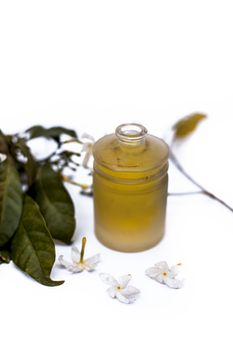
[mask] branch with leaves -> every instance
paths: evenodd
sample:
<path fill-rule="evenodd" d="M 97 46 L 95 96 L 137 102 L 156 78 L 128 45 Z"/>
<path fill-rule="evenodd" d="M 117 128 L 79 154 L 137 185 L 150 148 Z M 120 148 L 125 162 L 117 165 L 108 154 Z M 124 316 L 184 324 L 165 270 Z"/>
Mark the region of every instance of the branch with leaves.
<path fill-rule="evenodd" d="M 22 134 L 6 135 L 0 131 L 0 262 L 7 263 L 11 260 L 23 271 L 42 284 L 49 286 L 55 286 L 64 282 L 51 280 L 50 275 L 55 259 L 55 239 L 70 245 L 75 229 L 74 205 L 70 196 L 63 183 L 71 179 L 63 175 L 64 169 L 68 167 L 74 170 L 79 164 L 74 161 L 73 157 L 79 157 L 81 153 L 63 150 L 62 136 L 70 137 L 81 143 L 74 130 L 60 127 L 46 128 L 39 126 L 34 126 Z M 42 160 L 37 160 L 33 155 L 28 145 L 29 141 L 39 137 L 55 141 L 57 146 L 54 152 Z"/>

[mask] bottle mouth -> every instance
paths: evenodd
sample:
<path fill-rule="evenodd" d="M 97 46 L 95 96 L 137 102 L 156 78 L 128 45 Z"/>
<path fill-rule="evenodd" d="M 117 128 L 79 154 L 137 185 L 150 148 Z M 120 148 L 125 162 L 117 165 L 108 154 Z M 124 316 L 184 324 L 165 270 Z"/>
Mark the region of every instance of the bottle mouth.
<path fill-rule="evenodd" d="M 119 140 L 123 142 L 130 143 L 137 143 L 143 140 L 144 140 L 145 137 L 147 133 L 147 130 L 143 125 L 135 123 L 129 123 L 125 124 L 122 124 L 117 127 L 115 131 L 115 133 Z"/>

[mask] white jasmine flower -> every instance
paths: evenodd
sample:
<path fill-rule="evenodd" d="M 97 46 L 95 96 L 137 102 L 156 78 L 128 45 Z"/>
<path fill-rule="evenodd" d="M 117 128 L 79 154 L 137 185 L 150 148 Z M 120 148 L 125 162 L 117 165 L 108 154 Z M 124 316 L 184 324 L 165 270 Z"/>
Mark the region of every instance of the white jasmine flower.
<path fill-rule="evenodd" d="M 4 162 L 7 158 L 6 154 L 0 153 L 0 163 Z"/>
<path fill-rule="evenodd" d="M 117 298 L 120 302 L 125 303 L 127 304 L 132 303 L 136 300 L 136 295 L 140 293 L 140 291 L 136 288 L 130 285 L 128 285 L 132 277 L 130 274 L 122 276 L 117 280 L 112 276 L 110 274 L 104 273 L 100 273 L 100 277 L 102 281 L 110 286 L 107 290 L 107 292 L 111 298 Z"/>
<path fill-rule="evenodd" d="M 59 256 L 58 260 L 59 260 L 60 264 L 73 273 L 83 272 L 81 271 L 86 270 L 89 272 L 95 270 L 96 266 L 100 261 L 100 254 L 97 254 L 89 258 L 84 260 L 84 254 L 86 242 L 87 241 L 86 237 L 82 237 L 82 245 L 81 252 L 79 251 L 77 247 L 73 246 L 71 250 L 71 258 L 72 262 L 66 261 L 63 257 L 63 255 Z"/>
<path fill-rule="evenodd" d="M 82 164 L 83 167 L 88 169 L 89 168 L 88 164 L 91 157 L 92 156 L 93 146 L 95 142 L 95 141 L 94 137 L 86 133 L 84 133 L 81 138 L 81 142 L 83 146 L 82 147 L 81 152 L 84 152 L 85 154 L 83 159 Z"/>
<path fill-rule="evenodd" d="M 28 158 L 24 155 L 20 149 L 17 149 L 16 152 L 16 157 L 18 161 L 24 164 L 26 164 L 28 162 Z"/>
<path fill-rule="evenodd" d="M 181 263 L 179 263 L 169 268 L 167 262 L 163 261 L 159 262 L 152 267 L 148 268 L 145 272 L 147 276 L 155 280 L 160 283 L 165 284 L 171 288 L 173 288 L 177 289 L 181 288 L 183 284 L 183 280 L 175 279 L 178 274 L 180 270 Z"/>

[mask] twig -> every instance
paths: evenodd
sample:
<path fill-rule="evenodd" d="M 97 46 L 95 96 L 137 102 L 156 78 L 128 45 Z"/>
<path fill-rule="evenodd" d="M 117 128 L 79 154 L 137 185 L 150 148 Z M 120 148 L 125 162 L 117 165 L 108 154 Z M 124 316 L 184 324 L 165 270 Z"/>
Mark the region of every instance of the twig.
<path fill-rule="evenodd" d="M 83 142 L 77 139 L 71 139 L 61 142 L 61 144 L 74 143 L 84 144 L 83 143 Z"/>
<path fill-rule="evenodd" d="M 89 191 L 83 190 L 80 191 L 80 194 L 88 197 L 93 197 L 93 193 L 92 186 L 90 186 Z"/>
<path fill-rule="evenodd" d="M 233 212 L 233 208 L 224 201 L 209 191 L 200 184 L 189 174 L 186 171 L 180 163 L 176 156 L 175 155 L 172 149 L 172 145 L 173 143 L 172 141 L 170 148 L 170 158 L 173 163 L 180 172 L 191 182 L 201 190 L 201 191 L 196 192 L 197 195 L 201 193 L 208 196 L 213 199 L 217 201 L 228 209 L 232 212 Z M 191 194 L 195 194 L 195 193 L 188 193 Z"/>
<path fill-rule="evenodd" d="M 193 191 L 189 192 L 180 192 L 168 193 L 169 196 L 181 196 L 190 195 L 203 194 L 203 191 Z"/>
<path fill-rule="evenodd" d="M 63 175 L 62 178 L 65 182 L 75 185 L 82 188 L 82 190 L 88 190 L 86 189 L 90 188 L 90 186 L 86 184 L 82 184 L 75 181 L 71 179 L 67 176 Z"/>

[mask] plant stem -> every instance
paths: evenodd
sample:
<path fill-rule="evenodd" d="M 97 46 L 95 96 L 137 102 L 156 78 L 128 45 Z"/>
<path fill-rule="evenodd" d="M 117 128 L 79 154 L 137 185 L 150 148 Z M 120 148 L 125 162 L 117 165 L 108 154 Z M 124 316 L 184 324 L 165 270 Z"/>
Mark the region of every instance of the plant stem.
<path fill-rule="evenodd" d="M 179 193 L 176 195 L 194 194 L 199 194 L 201 193 L 208 196 L 213 199 L 217 201 L 224 206 L 229 210 L 232 212 L 233 212 L 233 208 L 224 201 L 209 191 L 200 184 L 190 175 L 189 175 L 180 163 L 173 151 L 171 145 L 170 148 L 170 158 L 173 163 L 180 172 L 191 182 L 202 191 L 193 192 L 189 193 Z M 175 195 L 176 194 L 169 194 L 171 195 Z"/>
<path fill-rule="evenodd" d="M 77 143 L 82 144 L 84 143 L 77 139 L 70 139 L 62 142 L 60 143 L 62 144 L 73 143 Z"/>
<path fill-rule="evenodd" d="M 80 256 L 80 263 L 83 263 L 84 257 L 85 248 L 86 242 L 87 241 L 86 237 L 83 237 L 82 240 L 82 244 Z"/>
<path fill-rule="evenodd" d="M 168 193 L 169 196 L 181 196 L 190 195 L 203 194 L 203 192 L 201 189 L 200 191 L 180 192 Z"/>
<path fill-rule="evenodd" d="M 88 190 L 86 189 L 90 188 L 90 186 L 86 184 L 82 184 L 75 181 L 71 179 L 67 176 L 62 175 L 64 176 L 62 176 L 63 181 L 64 181 L 71 184 L 75 185 L 82 188 L 82 190 Z"/>

